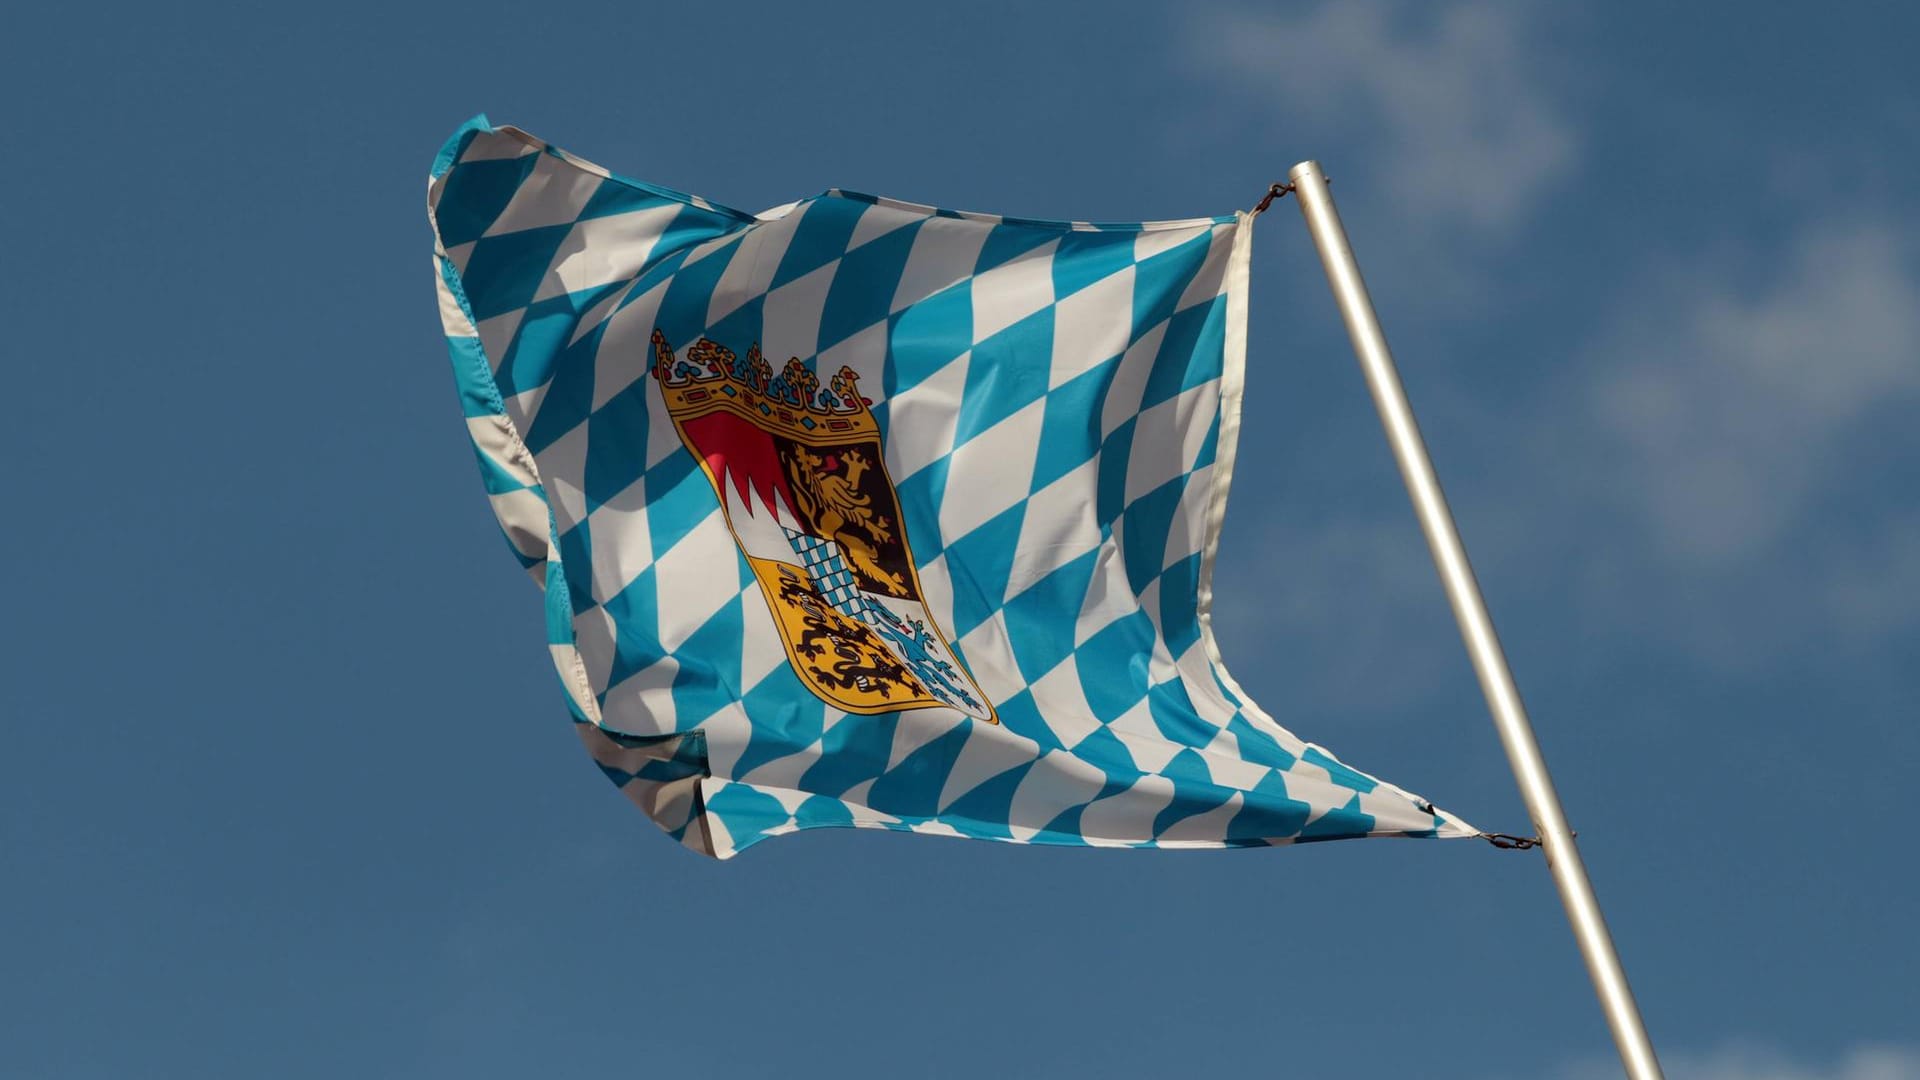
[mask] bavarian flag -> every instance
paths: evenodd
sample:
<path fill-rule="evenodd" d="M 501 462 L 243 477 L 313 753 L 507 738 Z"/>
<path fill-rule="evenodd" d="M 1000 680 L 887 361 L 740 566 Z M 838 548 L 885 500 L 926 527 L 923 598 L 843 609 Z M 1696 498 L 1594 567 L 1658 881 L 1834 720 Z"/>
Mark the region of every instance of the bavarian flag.
<path fill-rule="evenodd" d="M 1244 694 L 1222 665 L 1209 625 L 1210 578 L 1240 423 L 1250 215 L 1120 224 L 1038 221 L 946 210 L 836 190 L 756 215 L 616 175 L 521 132 L 476 118 L 454 134 L 433 166 L 429 191 L 440 308 L 469 434 L 506 541 L 544 592 L 548 641 L 577 729 L 604 773 L 685 846 L 723 859 L 764 838 L 814 827 L 861 826 L 1028 843 L 1153 847 L 1227 847 L 1363 836 L 1468 836 L 1473 828 L 1286 731 Z"/>

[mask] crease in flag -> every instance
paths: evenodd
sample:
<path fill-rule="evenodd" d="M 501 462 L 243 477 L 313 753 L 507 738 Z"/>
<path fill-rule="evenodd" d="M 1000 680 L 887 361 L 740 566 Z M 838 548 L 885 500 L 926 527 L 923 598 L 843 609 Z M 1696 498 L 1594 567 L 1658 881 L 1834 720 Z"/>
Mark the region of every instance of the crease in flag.
<path fill-rule="evenodd" d="M 1471 837 L 1474 828 L 1282 729 L 1227 674 L 1210 629 L 1211 573 L 1237 442 L 1244 360 L 1250 214 L 1148 223 L 1051 222 L 951 211 L 834 189 L 756 216 L 615 174 L 481 116 L 452 136 L 431 169 L 429 196 L 440 310 L 469 434 L 505 541 L 544 592 L 548 643 L 577 729 L 601 770 L 672 837 L 722 859 L 764 838 L 814 827 L 859 826 L 1027 843 L 1141 847 L 1234 847 L 1365 836 Z"/>

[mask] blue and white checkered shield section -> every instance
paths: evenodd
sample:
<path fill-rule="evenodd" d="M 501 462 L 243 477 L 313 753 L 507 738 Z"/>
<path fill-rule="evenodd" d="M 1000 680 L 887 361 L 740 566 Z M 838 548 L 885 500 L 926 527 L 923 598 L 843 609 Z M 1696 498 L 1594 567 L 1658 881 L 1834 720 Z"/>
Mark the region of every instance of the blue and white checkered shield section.
<path fill-rule="evenodd" d="M 767 837 L 819 826 L 862 826 L 1029 843 L 1222 848 L 1360 836 L 1471 836 L 1475 829 L 1280 728 L 1226 674 L 1209 628 L 1210 573 L 1236 447 L 1245 338 L 1249 215 L 1141 224 L 1046 222 L 953 212 L 834 190 L 757 216 L 612 174 L 520 132 L 476 118 L 452 137 L 433 167 L 429 198 L 442 317 L 480 471 L 508 543 L 545 592 L 549 643 L 577 726 L 599 766 L 672 836 L 720 858 Z M 789 391 L 795 409 L 865 408 L 876 426 L 900 521 L 881 514 L 877 538 L 898 533 L 921 606 L 881 602 L 848 565 L 876 552 L 837 521 L 808 528 L 778 496 L 764 500 L 682 439 L 664 396 L 669 372 L 701 370 L 725 393 L 752 389 L 749 347 L 779 368 L 791 356 L 824 387 L 845 368 L 859 389 Z M 845 633 L 887 628 L 890 653 L 925 686 L 926 703 L 890 711 L 843 712 L 796 673 L 805 658 L 750 561 L 775 548 Z M 688 355 L 702 341 L 725 348 L 731 373 Z"/>

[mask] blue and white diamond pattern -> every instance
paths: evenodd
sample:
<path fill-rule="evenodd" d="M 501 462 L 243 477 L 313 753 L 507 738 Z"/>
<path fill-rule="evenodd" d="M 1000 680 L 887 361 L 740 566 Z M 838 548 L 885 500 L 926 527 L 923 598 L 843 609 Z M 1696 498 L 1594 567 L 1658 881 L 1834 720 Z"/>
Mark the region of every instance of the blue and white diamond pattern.
<path fill-rule="evenodd" d="M 876 620 L 868 614 L 863 594 L 858 590 L 853 572 L 834 543 L 805 533 L 783 527 L 783 531 L 800 561 L 800 565 L 807 570 L 818 592 L 827 603 L 849 617 L 869 624 Z"/>
<path fill-rule="evenodd" d="M 442 316 L 475 452 L 507 543 L 545 590 L 549 644 L 574 717 L 595 761 L 647 813 L 688 847 L 724 858 L 763 838 L 813 827 L 854 825 L 1023 842 L 1107 846 L 1226 847 L 1365 835 L 1464 836 L 1474 829 L 1289 733 L 1244 695 L 1221 665 L 1208 622 L 1212 558 L 1234 459 L 1244 348 L 1248 216 L 1123 225 L 1042 222 L 953 212 L 835 190 L 755 216 L 621 177 L 482 117 L 459 130 L 436 161 L 429 188 Z M 925 655 L 964 664 L 994 705 L 998 725 L 941 706 L 851 717 L 810 694 L 791 670 L 776 627 L 706 475 L 682 443 L 648 374 L 654 328 L 682 350 L 703 336 L 741 352 L 757 341 L 776 368 L 792 355 L 823 376 L 851 366 L 878 422 L 926 605 L 954 648 Z M 831 543 L 787 529 L 793 548 L 843 611 L 878 625 Z"/>

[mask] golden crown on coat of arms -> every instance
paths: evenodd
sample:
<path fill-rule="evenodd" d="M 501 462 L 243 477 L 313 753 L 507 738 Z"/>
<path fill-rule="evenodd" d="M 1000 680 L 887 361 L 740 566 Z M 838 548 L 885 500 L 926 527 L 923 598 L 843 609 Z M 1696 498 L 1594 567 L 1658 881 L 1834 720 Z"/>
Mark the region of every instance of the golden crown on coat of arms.
<path fill-rule="evenodd" d="M 817 374 L 796 357 L 790 358 L 781 372 L 774 375 L 757 342 L 751 345 L 744 357 L 703 336 L 679 356 L 658 327 L 650 338 L 655 355 L 650 373 L 660 385 L 670 414 L 680 420 L 717 411 L 733 412 L 761 426 L 804 441 L 878 435 L 878 428 L 868 408 L 873 403 L 858 392 L 858 373 L 844 364 L 823 387 Z"/>

